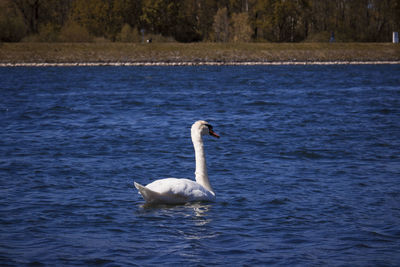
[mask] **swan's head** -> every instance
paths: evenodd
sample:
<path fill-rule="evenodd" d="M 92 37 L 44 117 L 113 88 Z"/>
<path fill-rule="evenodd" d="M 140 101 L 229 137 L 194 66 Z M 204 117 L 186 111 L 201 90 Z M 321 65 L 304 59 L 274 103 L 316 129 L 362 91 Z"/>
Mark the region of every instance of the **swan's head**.
<path fill-rule="evenodd" d="M 213 131 L 213 127 L 207 122 L 202 120 L 198 120 L 200 121 L 197 121 L 193 124 L 191 129 L 192 135 L 201 135 L 199 136 L 206 135 L 210 135 L 214 137 L 219 138 L 220 136 L 216 133 Z"/>

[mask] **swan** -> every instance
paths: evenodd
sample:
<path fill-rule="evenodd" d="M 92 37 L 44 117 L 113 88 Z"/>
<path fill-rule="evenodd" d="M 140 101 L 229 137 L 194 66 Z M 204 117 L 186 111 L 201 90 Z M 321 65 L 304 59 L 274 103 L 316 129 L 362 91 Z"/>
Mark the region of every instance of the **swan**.
<path fill-rule="evenodd" d="M 201 120 L 194 122 L 191 128 L 191 137 L 194 148 L 196 165 L 195 176 L 195 181 L 188 179 L 171 178 L 159 179 L 145 186 L 144 186 L 134 181 L 134 185 L 147 203 L 164 204 L 183 204 L 188 202 L 205 201 L 215 201 L 215 194 L 210 184 L 207 172 L 206 162 L 202 135 L 210 135 L 219 139 L 220 136 L 213 131 L 213 127 L 208 122 Z"/>

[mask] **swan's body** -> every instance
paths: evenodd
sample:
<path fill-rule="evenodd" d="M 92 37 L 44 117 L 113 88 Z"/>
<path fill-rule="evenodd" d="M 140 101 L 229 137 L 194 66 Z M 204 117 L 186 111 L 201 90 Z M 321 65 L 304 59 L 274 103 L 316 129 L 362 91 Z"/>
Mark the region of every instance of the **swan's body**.
<path fill-rule="evenodd" d="M 156 203 L 177 204 L 198 201 L 215 201 L 215 194 L 209 182 L 207 171 L 202 135 L 211 135 L 217 137 L 219 137 L 212 129 L 211 125 L 204 121 L 197 121 L 192 125 L 191 132 L 192 141 L 194 146 L 196 165 L 196 181 L 187 179 L 169 178 L 157 180 L 145 186 L 143 186 L 135 182 L 135 186 L 143 197 L 148 203 Z"/>

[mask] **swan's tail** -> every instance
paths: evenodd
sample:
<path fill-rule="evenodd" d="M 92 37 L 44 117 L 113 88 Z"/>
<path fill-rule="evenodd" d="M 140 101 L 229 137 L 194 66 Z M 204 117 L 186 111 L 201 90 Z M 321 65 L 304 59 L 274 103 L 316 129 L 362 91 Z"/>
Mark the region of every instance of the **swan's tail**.
<path fill-rule="evenodd" d="M 138 183 L 134 182 L 135 187 L 137 188 L 139 192 L 142 196 L 146 202 L 151 203 L 156 202 L 161 199 L 162 199 L 162 195 L 161 197 L 160 193 L 153 191 Z"/>

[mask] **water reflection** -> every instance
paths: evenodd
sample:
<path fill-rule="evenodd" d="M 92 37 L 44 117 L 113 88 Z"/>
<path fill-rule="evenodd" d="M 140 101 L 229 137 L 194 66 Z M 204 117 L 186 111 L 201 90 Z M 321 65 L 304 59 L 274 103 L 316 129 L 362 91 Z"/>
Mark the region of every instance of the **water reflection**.
<path fill-rule="evenodd" d="M 199 240 L 211 238 L 216 237 L 217 235 L 210 226 L 213 220 L 209 215 L 209 213 L 212 208 L 212 204 L 196 203 L 192 203 L 184 206 L 188 208 L 194 212 L 190 216 L 194 224 L 191 225 L 191 227 L 185 228 L 182 229 L 181 233 L 185 239 L 190 240 Z"/>
<path fill-rule="evenodd" d="M 195 221 L 195 225 L 198 226 L 203 226 L 208 224 L 213 220 L 207 216 L 208 213 L 211 207 L 211 205 L 209 204 L 193 203 L 195 204 L 191 204 L 190 207 L 193 208 L 194 213 L 194 217 L 193 218 Z"/>
<path fill-rule="evenodd" d="M 205 219 L 211 207 L 211 204 L 203 203 L 188 203 L 184 205 L 179 205 L 159 204 L 146 203 L 139 205 L 139 212 L 149 214 L 147 213 L 159 214 L 157 215 L 163 214 L 167 214 L 171 212 L 171 211 L 175 213 L 186 214 L 185 218 L 186 217 L 192 217 L 200 219 Z"/>
<path fill-rule="evenodd" d="M 210 230 L 210 225 L 213 220 L 209 214 L 212 209 L 212 203 L 190 203 L 183 205 L 148 204 L 147 203 L 139 206 L 139 217 L 149 223 L 156 221 L 164 227 L 170 228 L 175 228 L 174 231 L 175 231 L 186 240 L 198 240 L 215 237 L 217 234 Z"/>

